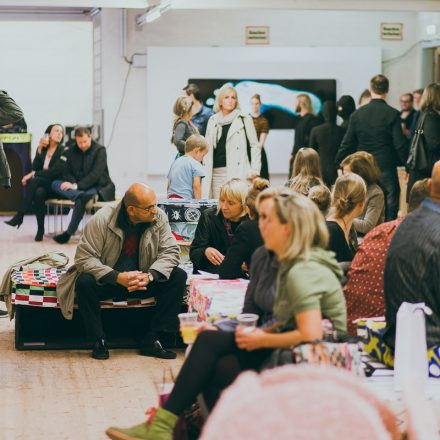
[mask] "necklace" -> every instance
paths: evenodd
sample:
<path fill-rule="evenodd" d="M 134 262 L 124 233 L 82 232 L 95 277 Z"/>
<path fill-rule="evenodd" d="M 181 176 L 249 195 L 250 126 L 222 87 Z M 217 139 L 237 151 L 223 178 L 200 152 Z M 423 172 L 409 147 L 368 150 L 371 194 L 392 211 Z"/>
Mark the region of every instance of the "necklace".
<path fill-rule="evenodd" d="M 347 225 L 343 217 L 341 217 L 341 219 L 344 225 L 344 230 L 345 234 L 349 235 L 348 234 L 348 231 L 349 233 L 347 226 Z"/>

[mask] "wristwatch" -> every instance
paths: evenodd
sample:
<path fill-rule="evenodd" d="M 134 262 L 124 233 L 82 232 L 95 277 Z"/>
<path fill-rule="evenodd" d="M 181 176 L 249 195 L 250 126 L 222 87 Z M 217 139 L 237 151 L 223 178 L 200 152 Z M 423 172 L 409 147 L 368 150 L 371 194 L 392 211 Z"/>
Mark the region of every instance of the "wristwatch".
<path fill-rule="evenodd" d="M 154 279 L 153 275 L 149 272 L 147 272 L 147 277 L 148 275 L 149 282 L 153 282 L 154 280 Z"/>

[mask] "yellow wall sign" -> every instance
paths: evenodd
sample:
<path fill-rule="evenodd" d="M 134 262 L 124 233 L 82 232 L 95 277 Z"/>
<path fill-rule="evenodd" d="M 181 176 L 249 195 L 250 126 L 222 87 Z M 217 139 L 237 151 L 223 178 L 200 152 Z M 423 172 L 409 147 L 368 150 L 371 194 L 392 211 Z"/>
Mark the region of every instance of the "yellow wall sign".
<path fill-rule="evenodd" d="M 4 133 L 0 134 L 0 140 L 4 143 L 24 143 L 31 142 L 32 137 L 31 133 Z"/>
<path fill-rule="evenodd" d="M 402 40 L 403 38 L 403 24 L 401 23 L 381 23 L 380 31 L 381 33 L 381 39 L 390 40 Z"/>
<path fill-rule="evenodd" d="M 246 45 L 269 45 L 269 26 L 246 26 Z"/>

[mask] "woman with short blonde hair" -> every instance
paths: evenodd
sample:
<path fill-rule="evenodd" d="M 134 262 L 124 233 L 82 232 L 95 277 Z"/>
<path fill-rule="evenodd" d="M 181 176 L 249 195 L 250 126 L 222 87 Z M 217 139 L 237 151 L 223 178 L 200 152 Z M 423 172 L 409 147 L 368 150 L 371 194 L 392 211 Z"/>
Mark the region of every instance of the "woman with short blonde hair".
<path fill-rule="evenodd" d="M 318 185 L 324 185 L 322 178 L 320 160 L 318 153 L 313 148 L 300 148 L 297 153 L 294 160 L 292 178 L 287 182 L 286 186 L 290 187 L 293 190 L 307 196 L 311 187 Z"/>
<path fill-rule="evenodd" d="M 195 274 L 200 270 L 207 271 L 213 273 L 217 273 L 226 253 L 230 246 L 236 230 L 242 221 L 248 219 L 246 206 L 245 202 L 249 187 L 248 182 L 238 179 L 231 179 L 219 188 L 219 201 L 218 208 L 213 207 L 205 210 L 199 220 L 189 252 Z"/>
<path fill-rule="evenodd" d="M 230 84 L 226 84 L 218 91 L 214 107 L 215 114 L 210 117 L 206 131 L 206 138 L 210 147 L 204 160 L 205 172 L 205 177 L 202 182 L 202 198 L 217 198 L 221 186 L 228 180 L 232 178 L 247 179 L 259 175 L 261 166 L 261 151 L 251 116 L 241 113 L 236 90 Z"/>
<path fill-rule="evenodd" d="M 329 244 L 329 249 L 336 253 L 336 259 L 340 262 L 344 262 L 351 261 L 357 248 L 357 236 L 355 231 L 352 227 L 354 218 L 358 217 L 362 213 L 364 208 L 367 189 L 364 180 L 358 175 L 353 173 L 349 173 L 339 177 L 336 181 L 332 191 L 332 200 L 330 214 L 327 218 L 327 225 L 330 237 Z"/>
<path fill-rule="evenodd" d="M 344 173 L 354 173 L 362 177 L 367 187 L 366 200 L 364 210 L 360 216 L 354 219 L 353 224 L 357 233 L 363 236 L 375 227 L 383 222 L 385 218 L 385 199 L 383 191 L 379 185 L 380 171 L 374 156 L 367 152 L 363 151 L 359 151 L 348 156 L 340 163 Z"/>

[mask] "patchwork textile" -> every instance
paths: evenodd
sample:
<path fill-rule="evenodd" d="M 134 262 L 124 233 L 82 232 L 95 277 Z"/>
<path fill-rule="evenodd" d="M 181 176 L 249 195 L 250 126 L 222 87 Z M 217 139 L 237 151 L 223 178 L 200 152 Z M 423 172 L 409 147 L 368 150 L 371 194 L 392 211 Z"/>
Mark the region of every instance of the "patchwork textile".
<path fill-rule="evenodd" d="M 242 312 L 245 295 L 249 281 L 240 279 L 232 280 L 213 280 L 193 279 L 190 284 L 188 302 L 190 309 L 197 312 L 202 320 L 214 321 L 225 317 L 230 318 L 234 317 Z"/>
<path fill-rule="evenodd" d="M 60 276 L 67 270 L 65 269 L 58 269 L 52 268 L 49 269 L 17 271 L 11 275 L 12 287 L 12 304 L 19 305 L 59 308 L 56 292 L 56 286 Z M 111 299 L 105 300 L 100 302 L 101 308 L 127 308 L 146 307 L 155 305 L 155 298 L 139 299 L 134 298 L 124 301 L 120 301 Z"/>
<path fill-rule="evenodd" d="M 163 199 L 158 202 L 158 207 L 164 211 L 167 214 L 169 222 L 190 222 L 197 223 L 199 220 L 203 211 L 214 206 L 217 206 L 218 202 L 217 199 L 190 200 L 186 199 Z"/>
<path fill-rule="evenodd" d="M 367 319 L 358 321 L 358 327 L 361 327 L 361 331 L 366 330 L 366 337 L 364 345 L 364 351 L 368 353 L 373 358 L 391 368 L 394 367 L 394 350 L 383 341 L 383 336 L 385 331 L 386 325 L 385 321 L 376 321 Z M 428 362 L 429 376 L 432 377 L 440 378 L 440 346 L 435 346 L 428 349 Z"/>

